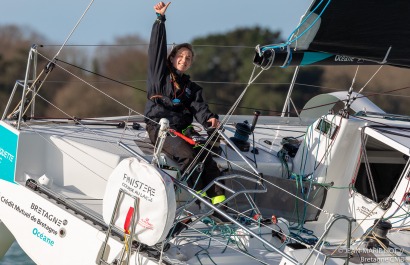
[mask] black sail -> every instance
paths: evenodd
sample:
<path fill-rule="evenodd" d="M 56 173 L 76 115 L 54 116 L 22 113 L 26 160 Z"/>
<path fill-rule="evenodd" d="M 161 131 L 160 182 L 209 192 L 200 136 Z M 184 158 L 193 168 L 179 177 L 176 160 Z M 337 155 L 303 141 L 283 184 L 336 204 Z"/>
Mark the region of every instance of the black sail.
<path fill-rule="evenodd" d="M 382 63 L 385 59 L 387 64 L 392 65 L 410 67 L 410 17 L 408 13 L 410 12 L 410 1 L 404 0 L 383 1 L 379 0 L 366 1 L 362 0 L 332 0 L 324 11 L 321 17 L 321 25 L 313 41 L 308 48 L 313 51 L 320 51 L 334 54 L 338 54 L 375 61 Z M 317 1 L 311 8 L 312 11 L 321 1 Z M 319 13 L 323 9 L 319 8 L 314 13 Z M 320 6 L 324 6 L 323 2 Z"/>
<path fill-rule="evenodd" d="M 258 65 L 267 66 L 305 65 L 370 64 L 385 64 L 402 67 L 410 67 L 410 15 L 410 0 L 330 0 L 315 0 L 304 16 L 311 19 L 312 26 L 302 22 L 300 27 L 287 42 L 280 47 L 267 45 L 256 51 L 254 63 Z M 307 42 L 300 46 L 298 42 L 304 35 L 309 36 Z"/>

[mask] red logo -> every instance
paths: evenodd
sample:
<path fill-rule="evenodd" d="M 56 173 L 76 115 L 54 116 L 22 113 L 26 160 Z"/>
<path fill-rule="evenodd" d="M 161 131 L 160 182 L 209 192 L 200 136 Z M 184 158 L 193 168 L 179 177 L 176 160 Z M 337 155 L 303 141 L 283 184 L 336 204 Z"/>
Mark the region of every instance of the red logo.
<path fill-rule="evenodd" d="M 143 227 L 151 230 L 153 229 L 153 223 L 152 225 L 149 221 L 149 218 L 147 218 L 139 220 L 138 224 Z"/>

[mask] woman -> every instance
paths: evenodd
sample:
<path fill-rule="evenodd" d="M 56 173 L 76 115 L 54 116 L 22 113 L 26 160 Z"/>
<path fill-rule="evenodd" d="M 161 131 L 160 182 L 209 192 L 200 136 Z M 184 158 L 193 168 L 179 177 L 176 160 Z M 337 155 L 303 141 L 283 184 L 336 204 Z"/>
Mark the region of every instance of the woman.
<path fill-rule="evenodd" d="M 194 131 L 191 124 L 194 118 L 205 127 L 209 122 L 214 129 L 219 125 L 218 116 L 210 111 L 202 96 L 202 88 L 191 80 L 185 73 L 190 67 L 194 58 L 194 54 L 191 44 L 185 43 L 175 46 L 167 58 L 167 47 L 165 23 L 165 11 L 171 3 L 160 2 L 154 6 L 157 17 L 152 29 L 148 54 L 149 58 L 147 88 L 147 96 L 148 100 L 145 109 L 147 129 L 151 142 L 156 143 L 159 127 L 158 123 L 161 118 L 168 118 L 171 128 L 178 132 L 190 132 L 194 140 L 200 138 Z M 187 184 L 199 192 L 220 175 L 216 162 L 204 151 L 197 161 L 205 159 L 201 174 L 197 169 L 190 173 L 185 171 L 195 159 L 199 148 L 195 148 L 180 137 L 167 136 L 162 150 L 171 158 L 178 163 L 180 172 L 191 174 Z M 203 194 L 211 198 L 213 205 L 225 200 L 223 190 L 215 184 Z"/>

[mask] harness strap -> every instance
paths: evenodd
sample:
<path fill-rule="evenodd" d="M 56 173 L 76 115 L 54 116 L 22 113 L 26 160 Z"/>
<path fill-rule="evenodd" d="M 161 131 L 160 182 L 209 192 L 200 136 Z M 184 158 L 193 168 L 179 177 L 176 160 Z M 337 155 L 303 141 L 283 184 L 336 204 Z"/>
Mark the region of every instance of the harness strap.
<path fill-rule="evenodd" d="M 169 131 L 179 137 L 187 142 L 192 145 L 196 145 L 196 142 L 190 138 L 186 136 L 181 133 L 174 130 L 175 129 L 170 129 Z"/>

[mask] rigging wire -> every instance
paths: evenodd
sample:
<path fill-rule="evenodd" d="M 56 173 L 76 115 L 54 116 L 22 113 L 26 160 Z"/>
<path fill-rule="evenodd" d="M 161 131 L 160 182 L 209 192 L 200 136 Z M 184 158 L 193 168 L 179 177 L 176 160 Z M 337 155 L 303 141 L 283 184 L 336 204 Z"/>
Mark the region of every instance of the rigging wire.
<path fill-rule="evenodd" d="M 94 1 L 95 0 L 91 0 L 91 1 L 73 28 L 57 52 L 54 56 L 52 60 L 47 59 L 49 62 L 46 67 L 46 71 L 47 75 L 44 79 L 45 80 L 54 67 L 56 58 L 60 53 L 76 29 L 79 25 L 85 15 L 88 11 Z M 33 102 L 35 95 L 39 92 L 31 91 L 35 94 L 34 95 L 32 99 L 29 103 L 30 106 Z M 22 107 L 24 106 L 24 102 L 20 102 L 20 103 Z M 27 88 L 27 92 L 27 94 L 29 90 L 33 90 L 31 88 Z M 41 55 L 36 48 L 35 52 Z M 23 117 L 23 113 L 20 113 L 20 117 Z M 25 89 L 23 89 L 23 94 L 26 93 Z M 28 109 L 28 105 L 27 108 L 24 112 L 25 113 Z M 34 86 L 37 84 L 35 83 L 32 85 Z M 24 87 L 25 88 L 27 84 L 25 84 Z M 42 82 L 40 86 L 41 88 L 42 84 Z M 28 80 L 24 81 L 27 82 L 27 81 Z"/>
<path fill-rule="evenodd" d="M 55 60 L 66 64 L 81 70 L 85 72 L 87 72 L 97 76 L 102 77 L 106 79 L 117 83 L 143 92 L 146 92 L 146 90 L 133 86 L 130 85 L 121 81 L 111 78 L 105 75 L 100 74 L 96 72 L 83 68 L 59 59 L 57 57 Z M 146 81 L 145 79 L 144 81 Z"/>
<path fill-rule="evenodd" d="M 131 88 L 138 90 L 142 92 L 146 92 L 146 90 L 127 84 L 125 82 L 117 80 L 101 74 L 67 62 L 59 59 L 55 59 L 76 68 L 95 75 Z M 405 97 L 410 97 L 405 95 L 395 95 L 388 92 L 395 92 L 400 90 L 409 89 L 410 87 L 401 88 L 392 90 L 385 92 L 374 92 L 368 95 L 357 95 L 350 101 L 352 102 L 358 98 L 369 97 L 377 95 L 402 96 Z M 212 84 L 233 84 L 237 85 L 248 84 L 241 82 L 213 82 L 207 81 L 193 80 L 197 83 Z M 327 87 L 305 84 L 301 83 L 294 83 L 300 86 L 316 87 L 317 88 L 338 91 L 346 91 L 334 89 Z M 381 65 L 372 76 L 360 90 L 358 93 L 360 94 L 369 83 L 376 75 L 380 71 L 382 67 Z M 306 110 L 314 109 L 328 105 L 333 105 L 339 101 L 335 101 L 330 103 L 312 107 L 300 109 L 299 112 Z M 290 83 L 260 83 L 252 82 L 252 85 L 284 85 Z M 274 113 L 282 114 L 282 111 L 273 110 L 269 109 L 258 109 L 260 110 L 269 112 Z M 209 102 L 210 105 L 216 105 L 223 106 L 227 107 L 232 105 L 213 102 Z M 237 106 L 238 109 L 254 109 L 254 107 Z M 298 111 L 295 107 L 295 113 L 298 117 Z M 146 82 L 146 80 L 137 80 L 135 81 Z M 349 101 L 347 98 L 345 102 L 346 105 Z M 357 69 L 356 71 L 355 77 L 357 74 Z M 351 86 L 352 89 L 354 81 Z"/>
<path fill-rule="evenodd" d="M 99 76 L 103 78 L 134 89 L 138 90 L 142 92 L 147 92 L 144 89 L 134 86 L 128 84 L 124 81 L 120 81 L 98 73 L 56 58 L 57 61 L 64 63 L 76 68 L 95 75 Z M 396 92 L 402 90 L 410 89 L 410 87 L 402 87 L 404 88 L 394 89 L 389 91 L 383 92 L 373 92 L 367 95 L 355 95 L 354 100 L 367 97 L 368 98 L 373 96 L 382 95 L 395 96 L 406 97 L 410 97 L 410 95 L 396 95 L 391 92 Z M 210 84 L 228 84 L 239 85 L 248 84 L 241 82 L 213 82 L 207 81 L 193 80 L 197 83 Z M 340 90 L 328 87 L 307 84 L 299 83 L 295 83 L 296 85 L 303 86 L 312 87 L 334 91 L 346 91 L 344 90 Z M 337 101 L 330 103 L 307 108 L 299 109 L 299 111 L 309 110 L 337 103 Z M 285 85 L 290 83 L 261 83 L 253 82 L 252 85 Z M 260 111 L 264 111 L 272 113 L 282 114 L 284 112 L 270 109 L 259 109 Z M 224 107 L 232 106 L 230 105 L 221 103 L 213 102 L 208 102 L 208 104 L 213 105 L 226 106 Z M 373 79 L 380 69 L 380 67 L 373 75 L 369 81 L 362 87 L 359 93 L 367 86 L 371 79 Z M 237 106 L 238 109 L 245 109 L 254 110 L 254 107 L 241 106 Z M 133 80 L 128 82 L 146 82 L 146 80 Z M 94 81 L 89 83 L 100 83 L 103 81 Z M 46 82 L 59 82 L 57 81 L 43 81 Z M 297 108 L 296 110 L 294 114 L 298 114 Z"/>
<path fill-rule="evenodd" d="M 149 43 L 135 43 L 133 44 L 66 44 L 65 47 L 126 47 L 145 46 L 149 46 Z M 255 49 L 255 47 L 253 46 L 237 45 L 223 45 L 203 44 L 196 44 L 191 46 L 196 47 L 206 47 L 227 48 L 236 48 L 251 49 Z M 39 47 L 58 47 L 62 45 L 52 44 L 39 44 Z M 175 46 L 175 42 L 171 44 L 165 44 L 168 46 Z"/>
<path fill-rule="evenodd" d="M 353 87 L 357 76 L 360 65 L 358 65 L 354 76 L 352 79 L 352 83 L 350 87 L 347 95 L 347 99 L 345 103 L 345 107 L 344 110 L 347 111 L 355 100 L 356 100 L 359 94 L 361 94 L 364 89 L 373 79 L 381 69 L 382 69 L 383 65 L 379 66 L 377 70 L 375 72 L 369 79 L 362 87 L 352 99 L 351 96 L 354 89 Z"/>
<path fill-rule="evenodd" d="M 58 67 L 67 73 L 81 81 L 86 84 L 113 101 L 127 109 L 129 111 L 138 115 L 142 116 L 147 119 L 150 119 L 142 114 L 128 106 L 111 96 L 105 92 L 99 89 L 95 86 L 91 84 L 87 81 L 75 74 L 66 69 L 61 66 L 57 64 L 54 64 Z M 37 53 L 45 59 L 48 60 L 50 59 L 46 57 L 46 56 L 40 53 Z M 153 122 L 156 122 L 152 120 L 150 120 Z"/>
<path fill-rule="evenodd" d="M 53 59 L 54 59 L 59 55 L 61 51 L 64 47 L 68 41 L 71 37 L 72 35 L 79 25 L 83 18 L 86 14 L 91 6 L 93 4 L 94 0 L 91 0 L 91 1 L 79 19 L 72 30 L 69 34 L 64 42 L 61 46 L 60 48 L 55 55 Z"/>

